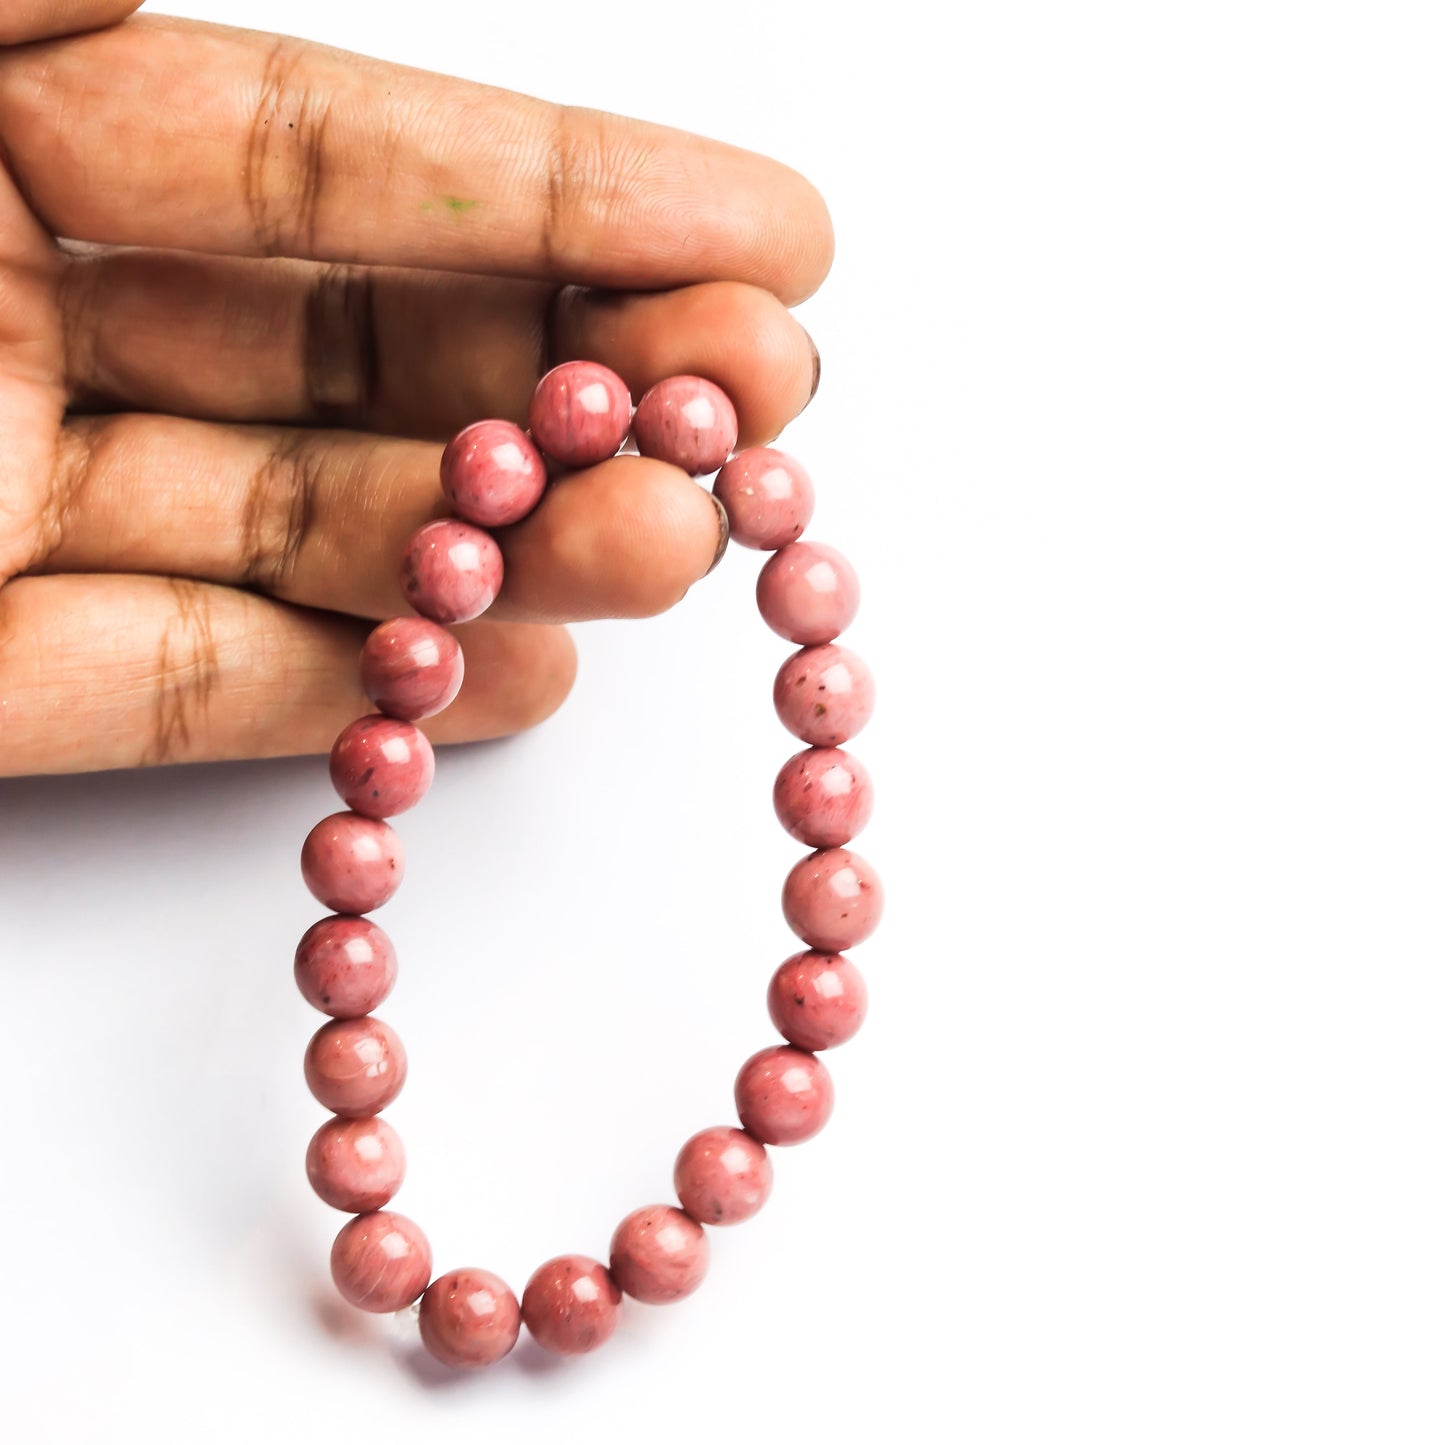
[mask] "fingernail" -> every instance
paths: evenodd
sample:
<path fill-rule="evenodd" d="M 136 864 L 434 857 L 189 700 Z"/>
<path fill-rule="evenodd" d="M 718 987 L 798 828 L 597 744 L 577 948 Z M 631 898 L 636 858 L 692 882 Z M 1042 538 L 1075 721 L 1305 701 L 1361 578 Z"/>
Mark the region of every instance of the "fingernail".
<path fill-rule="evenodd" d="M 705 575 L 709 575 L 720 563 L 726 551 L 729 540 L 730 530 L 726 511 L 722 504 L 715 494 L 709 492 L 708 494 L 718 514 L 720 535 L 715 556 Z"/>
<path fill-rule="evenodd" d="M 819 351 L 810 334 L 805 329 L 804 333 L 812 350 L 813 364 L 813 379 L 809 399 L 805 406 L 815 398 L 819 387 L 821 372 L 821 359 Z"/>

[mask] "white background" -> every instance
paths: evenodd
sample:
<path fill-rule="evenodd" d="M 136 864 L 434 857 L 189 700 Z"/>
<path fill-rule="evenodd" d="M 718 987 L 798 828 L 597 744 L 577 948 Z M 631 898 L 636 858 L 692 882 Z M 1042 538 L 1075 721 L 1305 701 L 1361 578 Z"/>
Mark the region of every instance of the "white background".
<path fill-rule="evenodd" d="M 310 1196 L 300 1161 L 320 1114 L 299 1073 L 314 1016 L 291 985 L 293 941 L 317 914 L 295 866 L 301 837 L 334 803 L 321 759 L 0 784 L 0 967 L 5 987 L 3 1426 L 14 1441 L 448 1440 L 1140 1442 L 1439 1441 L 1445 1433 L 1445 1040 L 1442 979 L 1445 230 L 1441 35 L 1429 3 L 988 3 L 859 11 L 775 3 L 336 6 L 323 0 L 171 0 L 164 10 L 294 33 L 551 97 L 644 115 L 779 155 L 822 187 L 838 226 L 836 270 L 802 315 L 824 355 L 821 395 L 785 439 L 821 484 L 815 533 L 854 556 L 866 607 L 849 640 L 876 665 L 883 705 L 858 745 L 881 797 L 861 844 L 890 889 L 886 924 L 856 955 L 873 991 L 870 1022 L 834 1059 L 838 1113 L 817 1141 L 778 1155 L 775 1198 L 750 1225 L 714 1233 L 712 1274 L 694 1298 L 662 1310 L 631 1306 L 605 1351 L 560 1365 L 527 1348 L 484 1377 L 451 1378 L 419 1361 L 408 1329 L 339 1304 L 325 1270 L 337 1216 Z M 694 1128 L 728 1120 L 736 1064 L 770 1040 L 762 989 L 790 944 L 775 897 L 796 850 L 771 819 L 769 783 L 790 746 L 767 702 L 781 647 L 750 609 L 754 556 L 738 551 L 665 620 L 579 628 L 583 670 L 570 705 L 530 737 L 444 754 L 434 794 L 402 823 L 411 877 L 384 915 L 405 971 L 385 1014 L 407 1041 L 413 1074 L 393 1113 L 412 1163 L 397 1207 L 424 1223 L 441 1268 L 478 1263 L 521 1285 L 538 1260 L 566 1249 L 599 1254 L 627 1209 L 667 1197 L 675 1148 Z"/>

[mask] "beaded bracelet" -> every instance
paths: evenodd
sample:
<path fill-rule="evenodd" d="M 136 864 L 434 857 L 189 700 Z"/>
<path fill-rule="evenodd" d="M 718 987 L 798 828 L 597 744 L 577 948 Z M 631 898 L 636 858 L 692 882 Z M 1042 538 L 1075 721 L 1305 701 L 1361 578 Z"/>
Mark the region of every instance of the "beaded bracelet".
<path fill-rule="evenodd" d="M 305 1157 L 309 1180 L 322 1201 L 355 1215 L 338 1233 L 331 1252 L 331 1272 L 342 1297 L 366 1311 L 391 1312 L 419 1303 L 420 1340 L 434 1357 L 451 1366 L 489 1365 L 510 1352 L 524 1323 L 542 1348 L 565 1355 L 592 1351 L 614 1331 L 623 1294 L 654 1305 L 683 1297 L 698 1287 L 708 1264 L 704 1227 L 737 1224 L 758 1212 L 770 1193 L 773 1171 L 766 1147 L 800 1143 L 820 1131 L 833 1109 L 833 1082 L 816 1053 L 853 1037 L 867 1009 L 864 980 L 843 951 L 872 934 L 883 906 L 879 879 L 865 860 L 844 847 L 869 819 L 873 785 L 861 764 L 838 746 L 864 727 L 872 712 L 875 685 L 864 662 L 834 641 L 858 611 L 859 587 L 853 567 L 833 548 L 799 540 L 814 511 L 813 483 L 795 459 L 767 446 L 738 452 L 735 408 L 717 385 L 696 376 L 674 376 L 649 389 L 634 411 L 621 378 L 594 362 L 569 362 L 543 376 L 530 402 L 529 434 L 506 420 L 483 420 L 458 433 L 443 453 L 440 485 L 455 516 L 422 525 L 408 542 L 401 571 L 406 597 L 419 615 L 383 621 L 367 638 L 359 660 L 364 688 L 379 710 L 343 728 L 330 754 L 330 778 L 349 810 L 328 816 L 309 833 L 300 858 L 306 885 L 334 913 L 308 929 L 295 952 L 295 978 L 305 999 L 332 1018 L 312 1036 L 304 1068 L 311 1093 L 335 1115 L 315 1132 Z M 782 896 L 785 921 L 807 946 L 776 969 L 766 995 L 770 1016 L 787 1044 L 763 1049 L 744 1062 L 734 1089 L 740 1125 L 706 1128 L 683 1144 L 673 1175 L 680 1206 L 649 1205 L 625 1217 L 613 1235 L 608 1265 L 578 1254 L 553 1257 L 534 1271 L 519 1302 L 499 1276 L 464 1267 L 431 1279 L 431 1246 L 412 1219 L 384 1208 L 401 1185 L 406 1163 L 400 1137 L 380 1115 L 404 1085 L 407 1057 L 395 1032 L 372 1014 L 395 984 L 394 946 L 366 915 L 393 896 L 403 877 L 402 843 L 386 819 L 417 804 L 435 776 L 433 748 L 415 723 L 446 708 L 462 686 L 462 650 L 445 626 L 480 616 L 503 583 L 503 555 L 487 529 L 515 524 L 535 508 L 548 484 L 547 458 L 561 470 L 592 466 L 618 453 L 630 431 L 641 454 L 675 464 L 695 477 L 718 472 L 714 486 L 736 542 L 772 553 L 757 579 L 757 606 L 772 630 L 799 646 L 777 673 L 772 697 L 780 720 L 808 746 L 784 763 L 773 788 L 776 813 L 789 834 L 814 850 L 789 872 Z"/>

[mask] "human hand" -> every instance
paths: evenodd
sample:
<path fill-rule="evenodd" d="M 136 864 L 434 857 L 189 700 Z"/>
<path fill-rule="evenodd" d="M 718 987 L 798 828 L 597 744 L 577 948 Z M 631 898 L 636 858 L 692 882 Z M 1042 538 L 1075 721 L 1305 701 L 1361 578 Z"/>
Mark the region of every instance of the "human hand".
<path fill-rule="evenodd" d="M 715 379 L 737 404 L 742 446 L 770 439 L 806 404 L 816 384 L 817 353 L 786 309 L 818 286 L 832 259 L 832 231 L 821 198 L 796 172 L 753 154 L 642 122 L 567 108 L 281 38 L 152 17 L 122 21 L 139 0 L 6 0 L 0 61 L 0 776 L 324 751 L 344 723 L 371 709 L 357 678 L 356 656 L 373 620 L 405 612 L 398 558 L 414 527 L 444 512 L 436 479 L 441 440 L 482 415 L 523 420 L 533 383 L 551 363 L 587 356 L 619 371 L 635 395 L 663 376 L 690 371 Z M 508 573 L 490 613 L 458 629 L 468 676 L 457 702 L 422 726 L 437 743 L 501 735 L 539 722 L 566 697 L 576 665 L 567 620 L 651 615 L 672 605 L 714 562 L 721 532 L 709 494 L 668 464 L 624 455 L 552 487 L 531 518 L 498 534 Z"/>

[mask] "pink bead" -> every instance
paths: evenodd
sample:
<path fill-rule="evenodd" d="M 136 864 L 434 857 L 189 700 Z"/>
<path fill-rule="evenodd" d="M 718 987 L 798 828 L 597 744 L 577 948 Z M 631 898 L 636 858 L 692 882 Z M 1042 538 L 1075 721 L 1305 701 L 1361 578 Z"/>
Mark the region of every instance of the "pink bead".
<path fill-rule="evenodd" d="M 652 1304 L 667 1303 L 690 1294 L 701 1283 L 708 1267 L 709 1247 L 701 1226 L 681 1210 L 665 1205 L 653 1205 L 632 1212 L 620 1223 L 612 1237 L 610 1263 L 612 1277 L 625 1293 L 642 1302 Z"/>
<path fill-rule="evenodd" d="M 341 1228 L 331 1250 L 331 1270 L 336 1286 L 345 1299 L 359 1308 L 378 1313 L 395 1312 L 414 1302 L 426 1287 L 431 1271 L 431 1246 L 418 1226 L 405 1216 L 384 1210 L 360 1214 Z"/>
<path fill-rule="evenodd" d="M 860 586 L 852 565 L 836 549 L 817 543 L 799 540 L 776 552 L 764 565 L 759 574 L 756 594 L 759 611 L 772 630 L 793 642 L 810 645 L 830 642 L 852 622 L 859 608 Z"/>
<path fill-rule="evenodd" d="M 866 939 L 877 927 L 884 903 L 880 879 L 865 859 L 845 848 L 832 848 L 807 855 L 789 873 L 783 889 L 782 909 L 789 926 L 811 948 L 825 952 L 840 952 Z"/>
<path fill-rule="evenodd" d="M 609 1271 L 600 1263 L 582 1255 L 567 1255 L 548 1260 L 535 1271 L 524 1290 L 521 1306 L 522 1319 L 540 1346 L 559 1355 L 585 1354 L 606 1342 L 615 1330 L 622 1296 Z"/>
<path fill-rule="evenodd" d="M 847 842 L 867 825 L 873 806 L 873 784 L 862 764 L 848 752 L 834 748 L 811 748 L 794 755 L 782 767 L 775 782 L 773 796 L 775 812 L 788 834 L 814 848 L 834 847 Z"/>
<path fill-rule="evenodd" d="M 800 649 L 785 661 L 775 679 L 773 698 L 778 716 L 788 730 L 804 741 L 817 746 L 837 746 L 859 733 L 872 716 L 875 700 L 875 684 L 870 670 L 857 655 L 834 642 Z"/>
<path fill-rule="evenodd" d="M 712 488 L 728 514 L 731 538 L 747 547 L 774 551 L 798 539 L 813 516 L 815 496 L 811 478 L 798 461 L 782 452 L 766 446 L 746 449 L 724 465 Z"/>
<path fill-rule="evenodd" d="M 337 1020 L 322 1026 L 309 1042 L 304 1063 L 306 1081 L 315 1098 L 325 1107 L 344 1117 L 370 1117 L 389 1105 L 399 1093 L 406 1079 L 407 1059 L 399 1037 L 388 1025 L 373 1016 L 359 1019 Z"/>
<path fill-rule="evenodd" d="M 800 1143 L 816 1135 L 829 1120 L 833 1106 L 833 1086 L 826 1068 L 812 1053 L 785 1046 L 774 1046 L 752 1056 L 741 1068 L 735 1086 L 735 1098 L 741 1122 L 748 1132 L 766 1144 L 789 1145 Z"/>
<path fill-rule="evenodd" d="M 458 1368 L 487 1366 L 503 1358 L 514 1347 L 520 1332 L 520 1309 L 514 1294 L 501 1278 L 486 1270 L 463 1267 L 438 1277 L 422 1295 L 419 1318 L 420 1336 L 427 1351 L 442 1363 Z"/>
<path fill-rule="evenodd" d="M 737 1128 L 716 1127 L 703 1130 L 688 1140 L 680 1152 L 674 1169 L 674 1184 L 684 1211 L 700 1224 L 719 1226 L 737 1224 L 753 1217 L 770 1196 L 773 1180 L 772 1164 L 762 1143 Z"/>
<path fill-rule="evenodd" d="M 355 812 L 376 820 L 392 816 L 414 807 L 427 792 L 433 780 L 435 769 L 434 751 L 428 739 L 412 723 L 378 715 L 370 715 L 352 722 L 339 734 L 330 753 L 330 777 L 342 800 Z"/>
<path fill-rule="evenodd" d="M 350 812 L 337 812 L 322 820 L 310 831 L 302 847 L 301 864 L 305 884 L 322 903 L 338 913 L 361 914 L 380 907 L 394 895 L 404 876 L 404 855 L 399 837 L 387 823 Z"/>
<path fill-rule="evenodd" d="M 767 998 L 769 1015 L 781 1034 L 794 1046 L 811 1052 L 841 1045 L 855 1035 L 866 1016 L 867 990 L 858 968 L 844 955 L 807 951 L 794 954 L 781 964 L 770 982 Z"/>
<path fill-rule="evenodd" d="M 363 1213 L 381 1208 L 392 1198 L 405 1178 L 405 1153 L 399 1134 L 385 1121 L 376 1117 L 331 1119 L 321 1126 L 311 1140 L 306 1155 L 306 1171 L 312 1187 L 323 1202 L 349 1213 Z"/>
<path fill-rule="evenodd" d="M 425 524 L 412 535 L 403 557 L 402 582 L 407 601 L 424 617 L 444 625 L 474 620 L 491 606 L 501 588 L 504 568 L 501 550 L 490 534 L 465 522 L 445 519 Z"/>
<path fill-rule="evenodd" d="M 411 722 L 440 712 L 455 698 L 462 684 L 464 665 L 457 639 L 435 623 L 422 618 L 395 618 L 378 625 L 368 637 L 361 653 L 362 684 L 368 696 L 385 713 Z"/>
<path fill-rule="evenodd" d="M 504 420 L 483 420 L 464 429 L 453 438 L 443 454 L 440 471 L 442 491 L 458 516 L 480 527 L 506 526 L 518 521 L 534 510 L 546 487 L 546 470 L 542 457 L 519 426 Z"/>
<path fill-rule="evenodd" d="M 298 989 L 312 1006 L 336 1018 L 357 1018 L 372 1012 L 390 993 L 398 972 L 394 948 L 386 934 L 369 919 L 335 914 L 312 925 L 299 941 L 294 960 L 294 971 Z"/>
<path fill-rule="evenodd" d="M 590 361 L 570 361 L 554 368 L 540 379 L 530 403 L 529 422 L 534 442 L 545 454 L 568 468 L 589 467 L 615 455 L 625 440 L 631 420 L 631 397 L 621 378 L 604 366 Z"/>
<path fill-rule="evenodd" d="M 668 462 L 695 476 L 713 472 L 722 465 L 738 440 L 738 424 L 735 409 L 726 394 L 715 384 L 701 377 L 685 375 L 667 378 L 650 388 L 641 398 L 631 426 L 641 455 Z"/>

